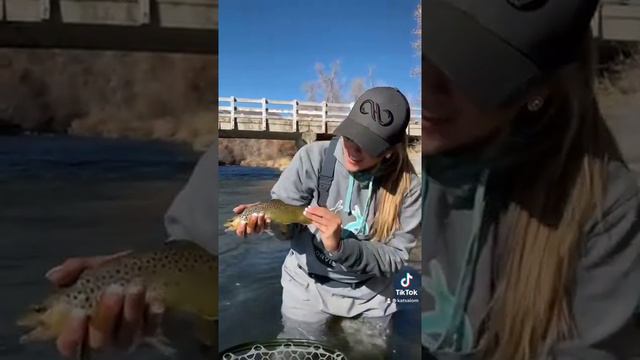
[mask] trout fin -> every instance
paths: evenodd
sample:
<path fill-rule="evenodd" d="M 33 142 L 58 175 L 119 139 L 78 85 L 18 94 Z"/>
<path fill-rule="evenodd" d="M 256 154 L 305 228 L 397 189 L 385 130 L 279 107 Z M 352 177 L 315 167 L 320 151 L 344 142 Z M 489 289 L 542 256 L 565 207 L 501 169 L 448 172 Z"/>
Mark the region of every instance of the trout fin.
<path fill-rule="evenodd" d="M 16 321 L 16 325 L 20 327 L 27 328 L 35 328 L 41 325 L 44 317 L 50 306 L 46 302 L 41 304 L 36 304 L 29 306 L 29 311 L 21 316 Z"/>
<path fill-rule="evenodd" d="M 41 314 L 37 313 L 28 313 L 16 321 L 16 325 L 20 327 L 29 328 L 33 328 L 37 327 L 40 323 L 41 319 Z"/>
<path fill-rule="evenodd" d="M 54 339 L 59 335 L 60 329 L 60 322 L 65 320 L 68 314 L 66 307 L 60 306 L 51 306 L 46 303 L 42 305 L 32 305 L 29 312 L 16 320 L 16 325 L 24 329 L 26 333 L 20 337 L 19 342 L 23 344 L 34 342 L 48 341 Z"/>
<path fill-rule="evenodd" d="M 240 222 L 239 218 L 237 217 L 235 217 L 228 220 L 224 223 L 225 231 L 226 232 L 235 232 L 235 231 L 238 226 Z"/>
<path fill-rule="evenodd" d="M 29 343 L 34 342 L 46 341 L 54 339 L 57 335 L 52 330 L 40 325 L 26 334 L 20 337 L 19 341 L 21 344 L 25 344 Z"/>

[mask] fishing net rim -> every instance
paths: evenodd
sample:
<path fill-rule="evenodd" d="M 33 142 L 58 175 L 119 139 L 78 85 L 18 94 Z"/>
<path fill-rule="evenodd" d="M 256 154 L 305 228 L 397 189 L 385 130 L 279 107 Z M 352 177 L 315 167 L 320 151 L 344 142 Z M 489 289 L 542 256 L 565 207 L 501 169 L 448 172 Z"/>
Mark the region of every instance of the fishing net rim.
<path fill-rule="evenodd" d="M 345 354 L 342 352 L 316 341 L 304 339 L 281 338 L 283 339 L 275 339 L 263 341 L 251 341 L 231 346 L 220 353 L 220 358 L 223 359 L 225 355 L 240 356 L 235 352 L 244 351 L 251 351 L 256 346 L 262 346 L 268 351 L 275 351 L 273 350 L 269 350 L 269 347 L 279 347 L 287 344 L 291 344 L 296 347 L 300 346 L 302 349 L 313 350 L 314 347 L 319 347 L 324 351 L 332 355 L 342 355 L 341 359 L 346 360 Z"/>

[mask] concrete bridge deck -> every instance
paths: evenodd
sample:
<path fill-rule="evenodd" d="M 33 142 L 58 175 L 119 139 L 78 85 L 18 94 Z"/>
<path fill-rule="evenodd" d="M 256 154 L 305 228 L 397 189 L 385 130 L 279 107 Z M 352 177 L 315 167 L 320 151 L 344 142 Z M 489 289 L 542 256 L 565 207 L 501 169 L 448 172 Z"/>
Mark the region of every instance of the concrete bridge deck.
<path fill-rule="evenodd" d="M 263 139 L 297 140 L 301 138 L 307 143 L 316 139 L 323 139 L 330 138 L 334 130 L 348 114 L 354 103 L 309 102 L 294 100 L 283 101 L 279 100 L 238 98 L 234 97 L 220 97 L 218 109 L 218 126 L 220 138 L 240 138 Z M 411 120 L 407 132 L 410 138 L 419 138 L 421 134 L 421 108 L 411 108 Z"/>
<path fill-rule="evenodd" d="M 592 29 L 595 37 L 607 41 L 640 41 L 640 0 L 603 0 L 592 22 Z"/>
<path fill-rule="evenodd" d="M 128 51 L 153 51 L 191 53 L 217 54 L 218 10 L 218 0 L 0 0 L 0 47 L 52 48 L 69 48 Z"/>

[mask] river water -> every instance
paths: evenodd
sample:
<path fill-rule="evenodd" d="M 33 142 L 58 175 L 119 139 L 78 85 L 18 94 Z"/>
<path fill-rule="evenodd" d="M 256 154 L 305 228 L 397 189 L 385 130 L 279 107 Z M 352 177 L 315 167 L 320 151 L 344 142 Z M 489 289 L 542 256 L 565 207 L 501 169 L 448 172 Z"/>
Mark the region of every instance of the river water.
<path fill-rule="evenodd" d="M 163 223 L 164 212 L 186 181 L 199 156 L 186 147 L 161 143 L 53 136 L 0 137 L 0 280 L 0 293 L 4 295 L 0 307 L 0 360 L 58 359 L 53 343 L 21 345 L 18 341 L 22 331 L 14 325 L 15 320 L 25 308 L 40 301 L 52 289 L 43 273 L 68 257 L 107 254 L 129 249 L 143 250 L 155 248 L 166 238 Z M 281 303 L 280 266 L 290 244 L 265 236 L 241 240 L 220 232 L 220 350 L 240 343 L 274 338 L 281 329 L 279 308 Z M 227 218 L 235 204 L 266 199 L 279 174 L 273 170 L 232 166 L 220 168 L 220 223 Z M 400 359 L 418 359 L 419 319 L 416 311 L 404 309 L 397 314 L 388 357 Z M 152 360 L 165 358 L 153 349 L 142 348 L 131 354 L 113 353 L 95 354 L 94 359 L 129 359 Z M 180 336 L 180 329 L 173 329 L 179 359 L 195 359 L 202 358 L 187 336 Z M 348 354 L 354 349 L 339 348 Z"/>
<path fill-rule="evenodd" d="M 280 284 L 281 266 L 289 248 L 289 242 L 276 239 L 266 234 L 239 239 L 232 233 L 224 233 L 223 222 L 233 215 L 232 208 L 239 204 L 250 203 L 269 199 L 270 190 L 277 180 L 279 173 L 265 169 L 248 169 L 240 167 L 220 167 L 219 205 L 220 291 L 220 298 L 219 348 L 223 350 L 237 344 L 275 339 L 282 328 L 280 309 L 281 304 L 282 288 Z M 368 352 L 363 349 L 368 339 L 363 339 L 355 321 L 348 332 L 338 332 L 329 339 L 329 345 L 343 352 L 350 359 L 404 359 L 420 359 L 419 306 L 412 304 L 398 304 L 400 309 L 394 317 L 391 340 L 386 352 Z M 415 279 L 420 279 L 417 270 L 419 263 L 405 270 L 412 272 Z"/>
<path fill-rule="evenodd" d="M 51 288 L 44 275 L 47 270 L 68 257 L 107 254 L 127 249 L 143 250 L 157 247 L 166 239 L 162 219 L 164 212 L 187 178 L 198 156 L 187 148 L 159 143 L 92 139 L 56 136 L 13 137 L 0 137 L 0 276 L 0 360 L 58 359 L 53 343 L 21 345 L 18 341 L 21 331 L 14 324 L 17 316 L 31 304 L 39 303 Z M 94 359 L 167 359 L 154 350 L 143 348 L 131 354 L 112 353 L 98 354 Z M 178 358 L 198 359 L 193 352 L 194 346 L 184 343 Z"/>

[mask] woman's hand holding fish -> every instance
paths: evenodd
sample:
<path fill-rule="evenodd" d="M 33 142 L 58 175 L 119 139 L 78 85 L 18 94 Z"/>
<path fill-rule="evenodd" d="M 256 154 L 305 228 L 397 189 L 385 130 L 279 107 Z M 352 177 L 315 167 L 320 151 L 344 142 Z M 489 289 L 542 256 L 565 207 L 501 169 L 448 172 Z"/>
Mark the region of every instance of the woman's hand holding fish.
<path fill-rule="evenodd" d="M 253 234 L 259 234 L 269 227 L 271 220 L 263 214 L 252 214 L 246 223 L 243 222 L 239 224 L 236 230 L 237 236 L 242 237 Z M 233 209 L 234 213 L 241 214 L 247 208 L 256 204 L 243 204 L 239 205 Z"/>
<path fill-rule="evenodd" d="M 71 320 L 65 326 L 56 342 L 59 352 L 66 357 L 73 357 L 85 341 L 93 349 L 98 349 L 113 345 L 117 347 L 124 348 L 131 346 L 136 338 L 142 333 L 153 333 L 160 322 L 161 311 L 150 309 L 148 315 L 145 302 L 145 290 L 142 284 L 131 284 L 125 289 L 119 286 L 111 286 L 103 293 L 94 318 L 89 323 L 87 314 L 80 311 L 75 311 Z M 128 252 L 113 254 L 115 255 L 67 259 L 63 264 L 52 269 L 46 274 L 47 278 L 57 286 L 61 287 L 73 284 L 85 270 L 99 266 L 111 260 L 127 254 Z"/>
<path fill-rule="evenodd" d="M 332 252 L 338 251 L 340 248 L 341 233 L 342 229 L 342 224 L 340 216 L 323 207 L 308 207 L 304 213 L 307 218 L 309 218 L 314 226 L 319 229 L 324 246 L 327 251 Z"/>

